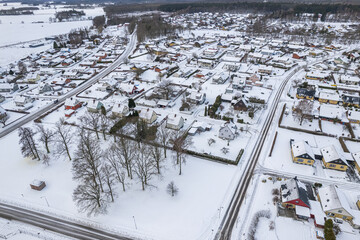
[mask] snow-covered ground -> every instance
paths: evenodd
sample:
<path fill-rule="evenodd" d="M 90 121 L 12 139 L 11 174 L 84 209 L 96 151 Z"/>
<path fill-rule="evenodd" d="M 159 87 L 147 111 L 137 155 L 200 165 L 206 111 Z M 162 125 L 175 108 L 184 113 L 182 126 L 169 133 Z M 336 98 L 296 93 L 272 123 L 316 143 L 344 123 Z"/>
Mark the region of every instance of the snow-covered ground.
<path fill-rule="evenodd" d="M 172 154 L 169 154 L 161 177 L 155 177 L 151 182 L 152 186 L 142 192 L 140 184 L 136 181 L 130 181 L 126 192 L 122 192 L 120 185 L 117 190 L 118 197 L 108 210 L 108 215 L 94 217 L 90 220 L 124 232 L 136 232 L 133 215 L 140 233 L 160 239 L 196 239 L 202 235 L 210 224 L 218 218 L 218 209 L 223 203 L 227 191 L 236 169 L 236 167 L 199 159 L 190 156 L 183 168 L 183 175 L 179 176 L 178 171 L 173 164 Z M 1 166 L 0 171 L 0 190 L 2 196 L 15 202 L 30 204 L 46 211 L 60 212 L 65 215 L 85 218 L 85 214 L 77 213 L 77 208 L 72 199 L 72 192 L 77 184 L 72 178 L 71 162 L 62 158 L 51 157 L 51 163 L 48 167 L 35 160 L 24 159 L 21 154 L 16 131 L 0 139 L 0 152 L 6 152 L 7 156 L 0 159 Z M 47 187 L 40 192 L 29 189 L 29 185 L 35 179 L 45 180 Z M 179 194 L 175 197 L 169 196 L 166 192 L 166 185 L 173 180 L 179 189 Z M 47 207 L 45 196 L 51 207 Z M 11 151 L 8 150 L 11 145 Z"/>

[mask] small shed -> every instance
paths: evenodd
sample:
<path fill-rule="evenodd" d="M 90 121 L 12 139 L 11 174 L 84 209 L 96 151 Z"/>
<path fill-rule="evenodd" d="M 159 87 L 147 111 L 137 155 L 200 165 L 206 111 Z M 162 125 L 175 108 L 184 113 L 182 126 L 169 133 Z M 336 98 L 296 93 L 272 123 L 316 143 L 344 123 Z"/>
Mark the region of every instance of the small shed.
<path fill-rule="evenodd" d="M 30 185 L 31 189 L 33 189 L 39 191 L 40 191 L 46 186 L 45 181 L 37 180 L 35 179 Z"/>
<path fill-rule="evenodd" d="M 295 211 L 298 218 L 302 219 L 307 220 L 310 218 L 310 210 L 309 208 L 297 205 L 295 207 Z"/>

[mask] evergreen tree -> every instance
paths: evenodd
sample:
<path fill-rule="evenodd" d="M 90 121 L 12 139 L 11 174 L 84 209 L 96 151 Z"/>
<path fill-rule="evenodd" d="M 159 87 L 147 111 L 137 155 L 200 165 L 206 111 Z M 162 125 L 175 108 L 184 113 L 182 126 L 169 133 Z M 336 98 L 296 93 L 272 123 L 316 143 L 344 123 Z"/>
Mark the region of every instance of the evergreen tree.
<path fill-rule="evenodd" d="M 136 107 L 136 105 L 133 99 L 131 98 L 129 98 L 128 103 L 129 110 L 130 109 L 132 109 Z"/>

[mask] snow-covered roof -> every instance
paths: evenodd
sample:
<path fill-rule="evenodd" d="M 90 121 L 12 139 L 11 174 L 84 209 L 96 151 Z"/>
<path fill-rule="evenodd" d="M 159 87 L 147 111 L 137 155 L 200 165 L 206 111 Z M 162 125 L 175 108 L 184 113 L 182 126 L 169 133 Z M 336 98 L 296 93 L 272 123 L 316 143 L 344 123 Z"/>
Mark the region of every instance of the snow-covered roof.
<path fill-rule="evenodd" d="M 295 211 L 297 215 L 307 217 L 309 218 L 310 216 L 310 209 L 306 207 L 301 207 L 303 206 L 296 205 L 295 207 Z"/>
<path fill-rule="evenodd" d="M 309 200 L 310 206 L 310 213 L 314 216 L 316 223 L 320 225 L 324 225 L 325 224 L 325 220 L 324 219 L 326 216 L 322 209 L 321 204 L 319 201 Z"/>
<path fill-rule="evenodd" d="M 281 186 L 282 193 L 281 198 L 282 196 L 282 202 L 288 202 L 293 200 L 300 199 L 308 206 L 310 207 L 309 200 L 307 193 L 306 185 L 295 178 L 293 178 L 288 180 L 283 184 Z"/>
<path fill-rule="evenodd" d="M 320 111 L 319 113 L 320 117 L 327 117 L 325 118 L 335 119 L 335 118 L 343 120 L 344 118 L 345 112 L 344 108 L 343 108 L 339 106 L 332 105 L 326 104 L 322 104 L 320 107 Z"/>
<path fill-rule="evenodd" d="M 322 155 L 325 162 L 332 162 L 332 161 L 340 159 L 340 157 L 337 151 L 333 145 L 331 145 L 320 149 Z"/>
<path fill-rule="evenodd" d="M 315 157 L 311 147 L 310 148 L 309 144 L 303 141 L 299 141 L 301 142 L 296 142 L 292 144 L 292 147 L 293 153 L 295 157 L 300 156 L 304 154 L 308 154 L 311 158 L 315 160 Z"/>
<path fill-rule="evenodd" d="M 351 209 L 347 199 L 343 192 L 335 185 L 328 185 L 330 186 L 320 188 L 318 191 L 322 206 L 324 211 L 329 211 L 336 210 L 341 208 L 345 209 L 350 215 Z M 341 213 L 344 214 L 345 216 L 345 213 Z"/>
<path fill-rule="evenodd" d="M 333 101 L 339 101 L 340 98 L 338 94 L 336 93 L 320 92 L 319 97 L 319 98 L 328 100 Z"/>
<path fill-rule="evenodd" d="M 179 125 L 181 121 L 182 118 L 183 120 L 182 116 L 181 116 L 177 114 L 170 114 L 172 115 L 168 115 L 167 122 L 168 124 L 175 125 Z"/>
<path fill-rule="evenodd" d="M 65 100 L 65 104 L 63 105 L 68 106 L 74 106 L 78 104 L 80 102 L 75 98 L 68 98 Z"/>
<path fill-rule="evenodd" d="M 154 111 L 154 110 L 148 108 L 146 109 L 142 109 L 139 114 L 139 117 L 142 119 L 151 120 L 151 119 L 153 115 L 153 113 L 157 114 Z"/>

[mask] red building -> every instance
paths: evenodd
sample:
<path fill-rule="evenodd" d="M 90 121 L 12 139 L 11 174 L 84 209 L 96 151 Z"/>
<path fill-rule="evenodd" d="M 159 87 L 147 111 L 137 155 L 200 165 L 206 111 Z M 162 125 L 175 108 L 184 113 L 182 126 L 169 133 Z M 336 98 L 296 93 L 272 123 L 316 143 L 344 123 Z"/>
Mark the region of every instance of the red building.
<path fill-rule="evenodd" d="M 66 99 L 65 104 L 65 109 L 68 110 L 75 110 L 81 107 L 82 105 L 82 103 L 78 100 L 74 98 L 68 98 L 70 99 Z"/>

